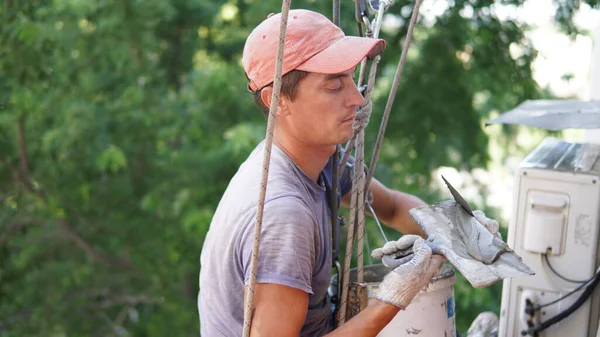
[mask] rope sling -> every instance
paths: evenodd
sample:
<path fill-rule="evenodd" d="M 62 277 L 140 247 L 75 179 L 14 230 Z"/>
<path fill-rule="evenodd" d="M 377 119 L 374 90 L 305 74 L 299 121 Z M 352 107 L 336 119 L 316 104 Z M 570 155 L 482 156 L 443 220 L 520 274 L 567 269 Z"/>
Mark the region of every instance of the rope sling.
<path fill-rule="evenodd" d="M 355 160 L 352 189 L 350 216 L 342 282 L 341 306 L 338 311 L 337 327 L 345 322 L 350 268 L 355 228 L 358 236 L 358 251 L 357 282 L 363 282 L 365 221 L 364 214 L 365 196 L 370 194 L 369 184 L 372 178 L 383 138 L 410 44 L 415 23 L 417 19 L 421 0 L 416 0 L 402 52 L 384 112 L 368 174 L 364 171 L 364 128 L 367 126 L 372 108 L 370 97 L 373 90 L 380 55 L 376 56 L 372 61 L 365 93 L 365 104 L 358 108 L 354 128 L 354 135 L 345 147 L 343 160 L 336 162 L 341 148 L 337 145 L 333 160 L 333 178 L 331 195 L 332 215 L 332 228 L 336 228 L 337 216 L 337 196 L 339 171 L 345 167 L 351 152 L 355 147 Z M 276 116 L 276 112 L 280 97 L 284 47 L 289 12 L 292 0 L 282 0 L 280 31 L 277 48 L 275 73 L 272 96 L 267 125 L 260 192 L 258 200 L 250 269 L 250 275 L 244 310 L 243 337 L 249 337 L 254 309 L 254 301 L 262 223 Z M 391 6 L 393 0 L 371 1 L 371 7 L 378 11 L 373 26 L 369 21 L 366 0 L 356 0 L 356 16 L 361 37 L 363 24 L 368 37 L 378 38 L 384 12 Z M 333 23 L 339 26 L 340 10 L 339 0 L 333 0 Z M 367 60 L 361 62 L 358 84 L 359 88 L 362 87 L 366 70 Z M 339 284 L 340 268 L 337 258 L 337 247 L 333 244 L 334 265 L 337 269 Z M 385 241 L 388 241 L 369 202 L 366 203 L 378 224 Z M 331 236 L 335 240 L 338 234 L 334 229 Z"/>

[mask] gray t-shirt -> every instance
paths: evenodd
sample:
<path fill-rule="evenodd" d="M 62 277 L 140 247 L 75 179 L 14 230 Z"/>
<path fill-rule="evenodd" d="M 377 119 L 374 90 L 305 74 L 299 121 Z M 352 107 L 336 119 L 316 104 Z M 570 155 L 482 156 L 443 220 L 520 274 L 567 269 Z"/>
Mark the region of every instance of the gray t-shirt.
<path fill-rule="evenodd" d="M 332 265 L 330 212 L 326 187 L 331 183 L 331 159 L 320 176 L 318 184 L 313 181 L 277 146 L 273 145 L 269 173 L 268 185 L 262 224 L 257 283 L 274 283 L 301 289 L 309 294 L 309 309 L 300 336 L 322 336 L 330 330 L 330 301 L 327 292 Z M 250 155 L 232 179 L 223 196 L 214 215 L 202 249 L 198 306 L 200 315 L 201 335 L 206 337 L 221 336 L 242 336 L 244 288 L 249 282 L 250 266 L 264 150 L 264 141 Z M 351 187 L 348 174 L 343 174 L 340 183 L 340 191 L 344 195 Z"/>

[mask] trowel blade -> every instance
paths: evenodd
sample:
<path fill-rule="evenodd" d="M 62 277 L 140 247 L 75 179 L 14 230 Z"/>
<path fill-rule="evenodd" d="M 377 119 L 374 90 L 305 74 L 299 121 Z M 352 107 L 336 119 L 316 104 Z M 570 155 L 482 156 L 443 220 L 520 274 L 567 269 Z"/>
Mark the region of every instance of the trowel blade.
<path fill-rule="evenodd" d="M 469 215 L 474 216 L 474 215 L 470 207 L 467 202 L 459 193 L 442 175 L 442 178 L 446 184 L 452 195 L 457 203 L 462 206 L 462 207 Z"/>

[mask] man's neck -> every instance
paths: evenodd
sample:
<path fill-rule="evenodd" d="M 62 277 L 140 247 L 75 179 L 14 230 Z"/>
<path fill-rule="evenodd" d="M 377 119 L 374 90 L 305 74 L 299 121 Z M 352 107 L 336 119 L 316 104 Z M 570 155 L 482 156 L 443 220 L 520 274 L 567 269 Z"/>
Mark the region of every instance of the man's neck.
<path fill-rule="evenodd" d="M 326 165 L 329 159 L 335 153 L 335 146 L 311 146 L 301 143 L 280 135 L 276 131 L 273 142 L 297 164 L 302 170 L 306 174 L 314 181 L 317 182 L 320 174 Z"/>

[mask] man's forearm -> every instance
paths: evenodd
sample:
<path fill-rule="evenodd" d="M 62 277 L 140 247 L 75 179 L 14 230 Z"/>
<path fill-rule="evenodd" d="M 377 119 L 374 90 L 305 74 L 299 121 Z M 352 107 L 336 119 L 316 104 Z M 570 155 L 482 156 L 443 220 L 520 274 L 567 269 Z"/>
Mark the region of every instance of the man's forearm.
<path fill-rule="evenodd" d="M 325 336 L 326 337 L 340 337 L 345 336 L 368 337 L 374 337 L 393 319 L 400 309 L 393 305 L 377 300 L 374 302 L 357 315 L 335 330 Z"/>
<path fill-rule="evenodd" d="M 404 234 L 415 234 L 424 237 L 426 236 L 421 229 L 408 213 L 410 209 L 421 206 L 426 205 L 421 199 L 413 195 L 389 189 L 374 178 L 371 184 L 371 189 L 373 196 L 373 208 L 379 220 L 389 227 L 393 228 Z M 347 207 L 349 207 L 351 197 L 351 193 L 349 192 L 342 197 L 342 203 Z"/>
<path fill-rule="evenodd" d="M 416 234 L 425 237 L 424 233 L 420 227 L 409 214 L 408 211 L 413 208 L 426 205 L 421 199 L 413 195 L 397 191 L 392 191 L 394 202 L 394 213 L 391 219 L 384 220 L 384 223 L 388 226 L 404 234 Z"/>

